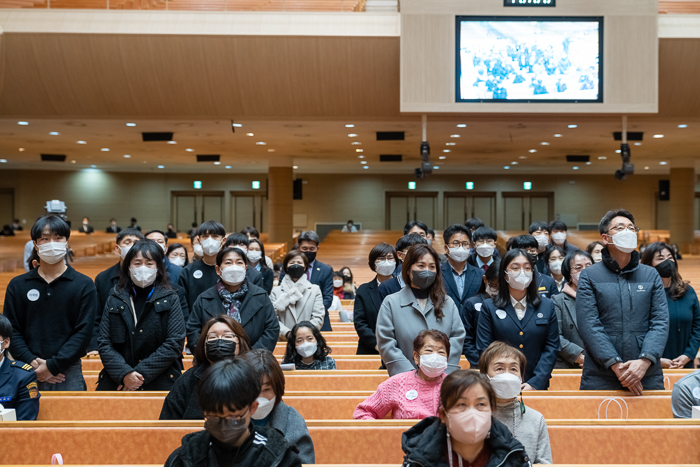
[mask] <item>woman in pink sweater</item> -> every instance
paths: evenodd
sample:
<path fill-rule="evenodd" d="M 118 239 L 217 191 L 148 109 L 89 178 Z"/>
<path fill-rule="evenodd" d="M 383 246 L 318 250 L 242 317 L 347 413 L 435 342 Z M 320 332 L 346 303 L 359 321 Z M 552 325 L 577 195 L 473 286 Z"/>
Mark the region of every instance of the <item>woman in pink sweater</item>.
<path fill-rule="evenodd" d="M 447 357 L 450 352 L 449 337 L 443 332 L 436 330 L 425 330 L 420 332 L 413 342 L 413 358 L 419 369 L 398 374 L 381 383 L 375 393 L 359 404 L 352 417 L 360 420 L 383 419 L 390 411 L 393 419 L 422 419 L 436 415 L 440 406 L 440 388 L 445 376 L 444 371 L 447 367 Z"/>

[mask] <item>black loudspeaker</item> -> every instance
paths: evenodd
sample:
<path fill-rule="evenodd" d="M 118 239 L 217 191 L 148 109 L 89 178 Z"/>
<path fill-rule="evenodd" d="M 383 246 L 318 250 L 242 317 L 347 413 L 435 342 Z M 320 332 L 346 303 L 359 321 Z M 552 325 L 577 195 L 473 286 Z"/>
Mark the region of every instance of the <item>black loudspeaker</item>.
<path fill-rule="evenodd" d="M 302 200 L 302 185 L 303 181 L 299 178 L 300 179 L 295 179 L 293 182 L 293 199 L 296 200 Z"/>
<path fill-rule="evenodd" d="M 662 201 L 669 201 L 670 199 L 670 180 L 659 180 L 659 200 Z"/>

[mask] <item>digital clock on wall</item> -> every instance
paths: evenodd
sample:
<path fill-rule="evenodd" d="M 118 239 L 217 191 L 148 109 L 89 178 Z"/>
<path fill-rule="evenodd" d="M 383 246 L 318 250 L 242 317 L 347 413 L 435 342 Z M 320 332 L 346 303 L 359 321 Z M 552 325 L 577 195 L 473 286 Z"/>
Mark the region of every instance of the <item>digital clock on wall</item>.
<path fill-rule="evenodd" d="M 556 7 L 556 0 L 504 0 L 504 7 Z"/>

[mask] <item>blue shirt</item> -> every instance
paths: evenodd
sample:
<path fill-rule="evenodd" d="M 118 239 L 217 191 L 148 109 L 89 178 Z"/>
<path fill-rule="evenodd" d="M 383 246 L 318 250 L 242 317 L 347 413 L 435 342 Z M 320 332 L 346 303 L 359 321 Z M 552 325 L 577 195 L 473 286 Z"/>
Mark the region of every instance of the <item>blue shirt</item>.
<path fill-rule="evenodd" d="M 454 267 L 451 268 L 452 270 L 453 277 L 457 286 L 460 299 L 464 294 L 466 274 L 467 266 L 465 263 L 465 267 L 461 274 L 458 274 L 454 268 Z"/>
<path fill-rule="evenodd" d="M 479 268 L 483 269 L 484 264 L 485 265 L 478 255 L 476 257 L 476 261 Z M 486 265 L 489 266 L 493 263 L 494 259 L 494 256 L 492 255 L 489 261 Z"/>
<path fill-rule="evenodd" d="M 257 265 L 254 267 L 257 271 L 261 271 L 261 267 L 262 261 L 263 260 L 259 261 Z"/>

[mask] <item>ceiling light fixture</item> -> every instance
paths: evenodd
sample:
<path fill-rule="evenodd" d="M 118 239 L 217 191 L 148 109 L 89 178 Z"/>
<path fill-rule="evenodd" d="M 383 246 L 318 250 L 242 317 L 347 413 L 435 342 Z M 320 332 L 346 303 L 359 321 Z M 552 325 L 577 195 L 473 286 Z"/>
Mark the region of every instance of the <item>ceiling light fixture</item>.
<path fill-rule="evenodd" d="M 19 148 L 20 153 L 21 152 L 24 152 L 25 150 L 25 148 Z"/>
<path fill-rule="evenodd" d="M 359 153 L 361 153 L 365 150 L 361 149 L 356 149 L 355 151 Z"/>
<path fill-rule="evenodd" d="M 363 143 L 359 142 L 352 142 L 351 145 L 360 145 Z"/>
<path fill-rule="evenodd" d="M 246 135 L 250 137 L 254 136 L 254 133 L 246 133 Z"/>
<path fill-rule="evenodd" d="M 194 150 L 190 148 L 188 148 L 187 147 L 186 152 L 193 152 Z"/>
<path fill-rule="evenodd" d="M 293 166 L 293 169 L 298 169 L 298 166 Z"/>
<path fill-rule="evenodd" d="M 662 161 L 658 164 L 663 165 L 667 165 L 667 162 L 666 161 Z"/>
<path fill-rule="evenodd" d="M 649 166 L 645 166 L 644 168 L 645 170 L 649 170 Z"/>
<path fill-rule="evenodd" d="M 49 133 L 50 135 L 55 136 L 59 135 L 59 132 L 57 132 L 53 131 Z"/>
<path fill-rule="evenodd" d="M 527 159 L 527 156 L 519 156 L 519 159 Z"/>
<path fill-rule="evenodd" d="M 364 165 L 368 163 L 365 161 L 360 161 L 360 164 Z"/>
<path fill-rule="evenodd" d="M 510 166 L 505 166 L 503 167 L 505 170 L 509 170 L 510 168 Z"/>
<path fill-rule="evenodd" d="M 353 138 L 358 136 L 357 134 L 351 133 L 352 134 L 348 134 L 348 138 L 349 137 Z"/>
<path fill-rule="evenodd" d="M 682 124 L 678 125 L 678 127 L 679 128 L 683 129 L 688 127 L 688 125 L 686 124 Z"/>
<path fill-rule="evenodd" d="M 573 170 L 579 170 L 579 167 L 577 166 L 572 167 Z"/>
<path fill-rule="evenodd" d="M 550 145 L 550 143 L 548 142 L 542 142 L 541 145 L 546 146 Z"/>
<path fill-rule="evenodd" d="M 136 125 L 137 124 L 133 123 L 129 122 L 131 123 L 126 123 L 126 126 L 129 127 L 135 127 Z"/>
<path fill-rule="evenodd" d="M 553 136 L 557 138 L 559 138 L 563 136 L 560 134 L 554 134 Z"/>
<path fill-rule="evenodd" d="M 228 165 L 224 167 L 227 169 L 231 169 L 233 167 L 229 165 Z"/>
<path fill-rule="evenodd" d="M 242 127 L 243 125 L 239 123 L 232 123 L 232 126 L 238 128 Z"/>
<path fill-rule="evenodd" d="M 220 161 L 216 161 L 215 160 L 214 165 L 221 165 L 221 162 Z"/>
<path fill-rule="evenodd" d="M 353 124 L 346 124 L 345 127 L 348 128 L 354 128 L 355 125 Z"/>
<path fill-rule="evenodd" d="M 29 125 L 29 122 L 25 121 L 18 121 L 17 124 L 21 126 L 25 126 Z"/>
<path fill-rule="evenodd" d="M 91 165 L 91 168 L 97 168 L 97 166 L 95 165 Z"/>
<path fill-rule="evenodd" d="M 87 144 L 86 141 L 80 140 L 81 141 L 77 141 L 77 144 Z"/>
<path fill-rule="evenodd" d="M 157 165 L 158 169 L 163 169 L 166 167 L 163 165 L 158 165 L 158 167 Z"/>
<path fill-rule="evenodd" d="M 444 149 L 443 152 L 444 153 L 449 153 L 452 151 L 448 149 Z"/>
<path fill-rule="evenodd" d="M 636 146 L 640 146 L 643 144 L 640 142 L 635 142 L 634 145 Z"/>
<path fill-rule="evenodd" d="M 449 142 L 445 144 L 448 146 L 454 146 L 457 144 L 454 142 Z"/>
<path fill-rule="evenodd" d="M 268 143 L 264 142 L 257 142 L 254 144 L 259 145 L 265 145 Z"/>
<path fill-rule="evenodd" d="M 109 150 L 109 148 L 101 148 L 101 151 L 104 152 L 108 152 Z"/>
<path fill-rule="evenodd" d="M 122 157 L 127 158 L 131 158 L 131 155 L 125 155 Z"/>
<path fill-rule="evenodd" d="M 7 159 L 0 159 L 0 163 L 7 163 Z"/>
<path fill-rule="evenodd" d="M 457 124 L 456 126 L 459 128 L 465 128 L 468 126 L 465 124 Z"/>
<path fill-rule="evenodd" d="M 369 169 L 369 166 L 365 165 L 364 164 L 363 169 Z"/>
<path fill-rule="evenodd" d="M 359 159 L 363 159 L 366 157 L 363 155 L 358 156 Z"/>
<path fill-rule="evenodd" d="M 532 149 L 528 151 L 531 153 L 536 153 L 537 151 L 536 149 Z"/>
<path fill-rule="evenodd" d="M 168 141 L 167 144 L 177 144 L 177 142 L 175 141 Z"/>
<path fill-rule="evenodd" d="M 577 125 L 573 124 L 569 125 L 568 126 L 569 129 L 573 129 L 577 128 Z"/>
<path fill-rule="evenodd" d="M 605 156 L 600 156 L 599 155 L 598 160 L 607 160 L 607 157 Z"/>
<path fill-rule="evenodd" d="M 454 134 L 449 136 L 452 138 L 458 138 L 461 136 L 458 134 Z"/>
<path fill-rule="evenodd" d="M 268 149 L 268 153 L 269 151 L 271 153 L 277 151 L 274 149 Z"/>
<path fill-rule="evenodd" d="M 76 160 L 71 160 L 71 163 L 74 164 L 76 163 Z"/>
<path fill-rule="evenodd" d="M 440 161 L 441 160 L 445 160 L 446 158 L 446 156 L 439 156 Z"/>
<path fill-rule="evenodd" d="M 659 139 L 664 138 L 664 135 L 662 134 L 657 134 L 652 136 L 654 137 L 652 138 Z"/>
<path fill-rule="evenodd" d="M 440 167 L 438 166 L 433 166 L 433 169 L 436 170 L 440 169 Z"/>

